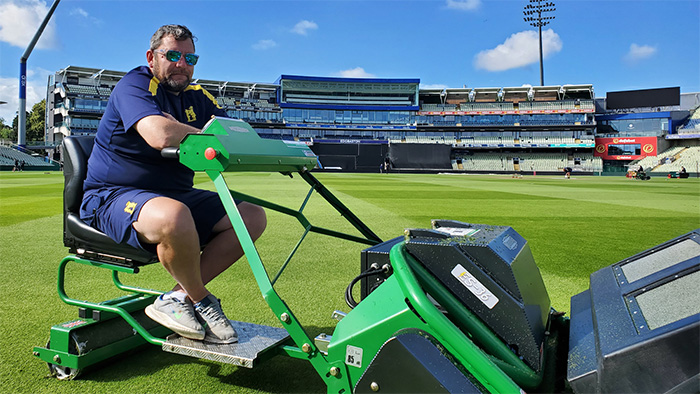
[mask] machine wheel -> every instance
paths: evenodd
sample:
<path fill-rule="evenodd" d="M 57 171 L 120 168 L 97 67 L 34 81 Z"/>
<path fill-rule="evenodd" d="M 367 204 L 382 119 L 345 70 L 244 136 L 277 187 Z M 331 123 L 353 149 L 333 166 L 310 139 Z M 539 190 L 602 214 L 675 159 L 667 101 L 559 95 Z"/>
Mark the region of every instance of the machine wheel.
<path fill-rule="evenodd" d="M 51 363 L 47 363 L 50 375 L 51 376 L 55 377 L 59 380 L 72 380 L 76 378 L 81 374 L 82 370 L 63 366 Z M 80 355 L 80 349 L 75 339 L 71 337 L 71 342 L 69 352 L 72 354 Z M 46 346 L 47 349 L 50 349 L 50 340 L 48 340 Z"/>

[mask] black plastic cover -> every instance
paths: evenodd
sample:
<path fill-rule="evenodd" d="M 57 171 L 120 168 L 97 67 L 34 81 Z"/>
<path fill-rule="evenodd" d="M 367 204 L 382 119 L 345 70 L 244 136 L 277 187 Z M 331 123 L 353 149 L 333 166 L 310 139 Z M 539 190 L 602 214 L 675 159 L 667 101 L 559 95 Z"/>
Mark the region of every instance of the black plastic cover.
<path fill-rule="evenodd" d="M 539 371 L 542 363 L 542 347 L 549 318 L 550 302 L 545 286 L 526 240 L 510 227 L 483 225 L 444 220 L 433 220 L 432 229 L 407 230 L 405 241 L 407 251 L 419 261 L 499 337 L 534 370 Z"/>
<path fill-rule="evenodd" d="M 700 296 L 698 290 L 700 279 L 700 229 L 691 232 L 597 271 L 590 275 L 590 289 L 572 297 L 567 380 L 576 393 L 604 392 L 635 393 L 697 392 L 700 387 Z"/>

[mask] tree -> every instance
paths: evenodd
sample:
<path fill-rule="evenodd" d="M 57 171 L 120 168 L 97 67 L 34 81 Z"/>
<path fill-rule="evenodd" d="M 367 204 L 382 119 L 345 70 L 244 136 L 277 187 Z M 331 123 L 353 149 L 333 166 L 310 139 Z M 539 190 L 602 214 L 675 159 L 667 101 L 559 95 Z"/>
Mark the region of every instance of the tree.
<path fill-rule="evenodd" d="M 8 139 L 14 141 L 17 139 L 17 135 L 15 129 L 14 131 L 12 127 L 5 124 L 5 119 L 0 117 L 0 138 L 3 139 Z"/>
<path fill-rule="evenodd" d="M 31 112 L 27 117 L 26 134 L 26 141 L 45 141 L 45 115 L 46 101 L 42 100 L 33 106 Z"/>

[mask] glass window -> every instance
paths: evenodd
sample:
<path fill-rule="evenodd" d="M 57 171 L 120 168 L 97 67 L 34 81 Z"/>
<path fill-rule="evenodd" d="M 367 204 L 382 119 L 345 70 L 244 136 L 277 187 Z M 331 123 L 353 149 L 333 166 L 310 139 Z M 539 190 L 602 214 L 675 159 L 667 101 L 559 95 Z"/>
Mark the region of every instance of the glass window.
<path fill-rule="evenodd" d="M 641 155 L 641 144 L 608 144 L 608 155 Z"/>

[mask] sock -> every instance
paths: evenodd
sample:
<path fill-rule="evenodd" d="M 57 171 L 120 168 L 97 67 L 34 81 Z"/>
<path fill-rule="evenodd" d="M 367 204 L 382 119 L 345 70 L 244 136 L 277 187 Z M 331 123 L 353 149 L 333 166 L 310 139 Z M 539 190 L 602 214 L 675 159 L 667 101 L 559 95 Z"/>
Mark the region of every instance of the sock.
<path fill-rule="evenodd" d="M 195 308 L 203 308 L 211 304 L 211 301 L 208 296 L 196 303 L 194 305 Z"/>
<path fill-rule="evenodd" d="M 175 299 L 181 302 L 185 302 L 187 295 L 188 294 L 183 291 L 171 291 L 161 295 L 162 299 L 169 299 L 167 298 Z"/>

